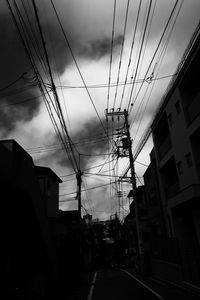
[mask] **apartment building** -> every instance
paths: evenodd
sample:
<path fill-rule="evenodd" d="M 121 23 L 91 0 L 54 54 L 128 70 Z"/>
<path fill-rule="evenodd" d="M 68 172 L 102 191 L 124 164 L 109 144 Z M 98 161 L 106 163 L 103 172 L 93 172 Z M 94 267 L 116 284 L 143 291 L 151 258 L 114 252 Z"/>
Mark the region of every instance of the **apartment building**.
<path fill-rule="evenodd" d="M 144 176 L 145 182 L 145 186 L 150 198 L 148 201 L 157 201 L 157 206 L 160 205 L 160 212 L 154 215 L 156 222 L 160 222 L 161 216 L 165 225 L 167 238 L 177 238 L 180 255 L 180 259 L 179 278 L 191 285 L 200 286 L 200 87 L 198 73 L 200 62 L 200 29 L 199 25 L 194 34 L 179 66 L 177 74 L 170 86 L 170 88 L 164 98 L 161 106 L 152 124 L 152 134 L 154 146 L 154 158 L 151 159 L 151 166 L 147 170 Z M 154 171 L 154 182 L 148 179 L 148 173 Z M 159 195 L 159 199 L 153 196 L 152 188 L 156 191 L 156 195 Z M 155 164 L 153 169 L 152 164 Z"/>

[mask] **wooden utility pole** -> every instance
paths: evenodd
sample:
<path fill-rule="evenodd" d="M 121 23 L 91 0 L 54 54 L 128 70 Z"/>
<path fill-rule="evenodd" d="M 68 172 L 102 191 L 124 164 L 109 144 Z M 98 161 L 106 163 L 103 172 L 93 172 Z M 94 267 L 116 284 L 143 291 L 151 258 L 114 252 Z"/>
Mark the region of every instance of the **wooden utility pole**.
<path fill-rule="evenodd" d="M 120 111 L 114 112 L 115 111 L 110 112 L 106 112 L 106 116 L 124 116 L 126 132 L 128 153 L 130 163 L 131 175 L 131 179 L 133 194 L 134 205 L 135 211 L 136 224 L 137 236 L 138 247 L 139 263 L 140 270 L 143 274 L 144 270 L 144 250 L 140 223 L 139 214 L 139 207 L 137 195 L 137 189 L 135 173 L 134 162 L 132 151 L 132 141 L 130 135 L 129 125 L 128 120 L 128 112 L 129 111 L 125 110 L 124 111 Z"/>
<path fill-rule="evenodd" d="M 83 174 L 79 168 L 78 171 L 76 175 L 77 183 L 77 191 L 78 209 L 78 241 L 79 253 L 77 258 L 78 270 L 78 280 L 81 280 L 81 271 L 82 271 L 81 267 L 82 253 L 82 227 L 81 210 L 82 205 L 81 202 L 81 192 L 82 176 Z"/>
<path fill-rule="evenodd" d="M 78 211 L 79 219 L 81 219 L 81 206 L 82 208 L 81 199 L 81 192 L 82 178 L 81 178 L 83 173 L 82 173 L 80 169 L 79 169 L 76 175 L 77 181 L 77 185 L 78 189 L 77 193 L 78 203 Z"/>
<path fill-rule="evenodd" d="M 135 213 L 136 223 L 137 233 L 138 247 L 138 251 L 140 262 L 140 270 L 143 274 L 144 270 L 144 249 L 142 235 L 140 222 L 139 215 L 139 206 L 137 194 L 137 189 L 136 180 L 134 163 L 132 151 L 132 141 L 130 135 L 129 125 L 128 120 L 128 113 L 125 109 L 124 111 L 125 122 L 128 144 L 128 146 L 130 165 L 132 181 L 133 198 L 134 202 Z"/>

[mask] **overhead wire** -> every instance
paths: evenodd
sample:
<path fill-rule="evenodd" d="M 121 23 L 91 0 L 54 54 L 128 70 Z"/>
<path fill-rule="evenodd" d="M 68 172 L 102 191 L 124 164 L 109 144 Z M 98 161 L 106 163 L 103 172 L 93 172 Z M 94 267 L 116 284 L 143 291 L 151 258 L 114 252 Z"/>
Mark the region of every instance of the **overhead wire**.
<path fill-rule="evenodd" d="M 112 66 L 113 50 L 114 33 L 115 31 L 115 23 L 116 7 L 116 0 L 114 0 L 113 16 L 112 29 L 111 46 L 110 59 L 109 68 L 108 85 L 107 100 L 107 104 L 106 106 L 108 111 L 110 96 L 110 90 L 111 78 Z"/>
<path fill-rule="evenodd" d="M 113 160 L 110 161 L 106 163 L 104 162 L 103 164 L 99 164 L 95 166 L 90 167 L 83 170 L 81 171 L 83 172 L 93 169 L 95 169 L 99 167 L 104 166 L 104 165 L 109 163 Z M 70 173 L 72 174 L 66 174 L 62 175 L 64 174 L 60 175 L 58 176 L 62 178 L 63 177 L 75 175 L 75 173 Z"/>
<path fill-rule="evenodd" d="M 145 74 L 143 82 L 141 84 L 136 96 L 134 100 L 134 102 L 136 101 L 138 96 L 145 81 L 145 77 L 146 78 L 152 64 L 156 55 L 163 40 L 165 34 L 169 25 L 174 14 L 176 8 L 179 1 L 180 0 L 176 0 L 176 1 L 171 12 L 166 24 L 162 33 L 159 41 L 153 55 L 149 65 L 148 66 L 148 67 Z M 130 110 L 130 113 L 133 107 L 133 104 Z"/>
<path fill-rule="evenodd" d="M 145 38 L 147 29 L 147 27 L 149 20 L 150 13 L 152 4 L 152 0 L 150 0 L 149 3 L 147 15 L 144 29 L 142 37 L 141 45 L 140 46 L 139 55 L 137 61 L 136 70 L 134 76 L 134 82 L 137 76 L 139 66 L 141 57 L 141 55 L 143 48 Z M 131 102 L 132 96 L 134 85 L 133 83 L 131 90 L 130 97 L 129 95 L 129 100 L 127 108 L 127 111 L 129 111 L 129 109 Z"/>
<path fill-rule="evenodd" d="M 110 185 L 111 184 L 115 184 L 115 181 L 114 181 L 110 183 L 109 183 L 96 186 L 89 188 L 86 189 L 88 190 L 86 191 L 95 189 Z M 63 196 L 71 195 L 72 194 L 76 194 L 76 190 L 75 192 L 66 193 L 64 194 L 60 194 L 61 198 Z M 59 200 L 59 202 L 64 202 L 68 200 L 66 200 Z M 82 190 L 83 192 L 86 190 Z"/>
<path fill-rule="evenodd" d="M 16 84 L 19 80 L 20 81 L 27 72 L 23 72 L 20 76 L 16 78 L 16 79 L 5 86 L 0 88 L 0 93 L 5 90 Z"/>
<path fill-rule="evenodd" d="M 50 43 L 51 43 L 52 53 L 53 61 L 54 59 L 55 69 L 57 70 L 56 75 L 58 79 L 59 84 L 61 89 L 62 101 L 64 105 L 64 107 L 66 118 L 68 122 L 69 130 L 72 136 L 72 131 L 69 117 L 66 104 L 65 98 L 62 85 L 61 82 L 61 78 L 58 71 L 58 65 L 56 57 L 55 52 L 54 42 L 52 40 L 52 36 L 50 32 L 50 30 L 48 24 L 46 24 L 46 28 L 49 30 L 47 30 Z M 44 11 L 46 11 L 47 10 L 44 1 Z M 56 88 L 57 90 L 57 86 L 56 84 Z"/>
<path fill-rule="evenodd" d="M 129 57 L 128 64 L 126 72 L 125 81 L 123 88 L 122 93 L 120 104 L 119 108 L 120 107 L 121 108 L 124 96 L 126 85 L 127 84 L 129 84 L 127 80 L 128 80 L 128 75 L 131 63 L 132 57 L 133 49 L 135 42 L 136 31 L 137 29 L 138 23 L 141 7 L 142 0 L 140 0 L 139 3 L 137 14 L 136 20 L 135 24 L 134 29 L 132 40 L 130 52 Z"/>
<path fill-rule="evenodd" d="M 111 42 L 110 57 L 109 68 L 108 83 L 107 100 L 107 104 L 106 109 L 108 112 L 110 97 L 110 90 L 112 71 L 113 52 L 113 47 L 115 32 L 115 28 L 116 10 L 116 0 L 114 0 L 113 5 L 113 10 L 112 25 Z M 112 147 L 112 143 L 114 143 L 109 140 L 107 142 L 108 148 L 108 152 L 110 151 L 110 147 Z M 104 167 L 107 161 L 108 157 L 105 161 L 101 168 L 99 169 L 98 173 L 102 172 L 101 171 Z M 108 163 L 109 169 L 109 174 L 111 174 L 111 166 L 112 162 L 109 161 Z M 111 198 L 112 189 L 110 184 L 109 193 Z M 108 121 L 106 118 L 107 122 L 107 134 L 109 130 Z M 111 129 L 111 133 L 113 136 L 113 125 L 112 123 Z M 110 182 L 111 184 L 111 178 L 110 176 Z"/>
<path fill-rule="evenodd" d="M 29 15 L 31 12 L 32 14 L 32 9 L 31 9 L 29 1 L 25 2 L 29 5 L 29 14 L 28 14 L 27 10 L 26 5 L 25 5 L 23 0 L 21 0 L 22 6 L 26 16 L 30 28 L 30 32 L 27 25 L 26 27 L 26 23 L 23 18 L 21 14 L 20 14 L 20 10 L 18 8 L 18 13 L 21 15 L 21 19 L 23 23 L 23 25 L 26 29 L 27 33 L 36 55 L 41 65 L 45 75 L 46 75 L 47 80 L 48 78 L 47 71 L 45 63 L 45 57 L 44 57 L 42 52 L 40 49 L 39 42 L 35 33 L 34 34 L 33 26 L 34 22 L 32 21 L 30 21 L 30 19 Z"/>
<path fill-rule="evenodd" d="M 49 97 L 51 101 L 51 98 L 48 91 L 43 82 L 43 87 L 40 83 L 44 81 L 43 80 L 38 70 L 34 61 L 34 59 L 29 46 L 26 35 L 23 37 L 22 33 L 18 24 L 12 8 L 10 4 L 9 0 L 6 0 L 8 5 L 8 7 L 11 13 L 11 16 L 16 27 L 20 38 L 24 47 L 25 51 L 33 69 L 35 74 L 35 77 L 37 81 L 37 83 L 43 95 L 44 101 L 51 120 L 56 133 L 57 133 L 59 140 L 63 143 L 64 147 L 66 147 L 61 135 L 54 117 L 50 107 L 50 105 L 44 93 L 44 89 L 45 89 L 49 96 Z M 24 30 L 22 22 L 22 17 L 19 11 L 19 9 L 15 1 L 14 2 L 15 7 L 19 18 L 20 23 L 22 27 L 23 33 L 24 31 Z M 67 154 L 68 154 L 68 150 L 66 149 Z"/>
<path fill-rule="evenodd" d="M 63 148 L 60 148 L 60 144 L 53 144 L 49 145 L 46 145 L 34 147 L 26 148 L 26 152 L 27 151 L 31 153 L 40 151 L 43 152 L 54 151 L 63 150 Z M 78 145 L 91 144 L 101 143 L 107 139 L 106 135 L 105 137 L 101 137 L 94 139 L 81 139 L 74 142 L 73 141 L 74 145 Z M 106 154 L 98 154 L 101 155 L 107 155 L 108 153 L 104 153 Z M 110 155 L 113 152 L 109 153 Z M 81 154 L 84 155 L 84 154 L 85 153 Z M 93 156 L 92 154 L 91 156 Z"/>
<path fill-rule="evenodd" d="M 142 8 L 141 10 L 138 21 L 138 30 L 136 30 L 140 32 L 140 34 L 138 36 L 137 48 L 135 49 L 135 53 L 134 58 L 135 56 L 132 66 L 132 70 L 131 79 L 133 80 L 134 76 L 134 71 L 135 73 L 137 63 L 138 61 L 140 48 L 142 40 L 142 38 L 145 26 L 145 21 L 147 16 L 148 8 L 148 3 L 146 0 L 145 5 L 146 3 L 146 7 L 143 14 L 142 12 Z M 131 90 L 133 87 L 134 82 L 135 83 L 134 80 L 132 85 L 129 86 L 128 94 L 127 92 L 127 98 L 126 102 L 125 107 L 126 108 L 128 104 L 129 96 L 131 94 Z M 141 29 L 139 29 L 139 22 L 142 22 L 141 27 Z M 143 15 L 144 13 L 144 17 Z M 136 41 L 136 38 L 135 39 Z"/>
<path fill-rule="evenodd" d="M 138 84 L 142 82 L 147 80 L 147 78 L 140 78 L 134 81 L 132 80 L 119 81 L 118 86 L 122 86 L 131 85 L 134 83 L 134 84 Z M 60 88 L 63 89 L 85 89 L 85 87 L 83 86 L 65 85 L 56 85 L 57 90 L 58 89 Z M 87 85 L 87 88 L 90 89 L 108 88 L 109 85 L 105 83 L 106 84 L 100 83 L 102 84 Z M 168 75 L 162 76 L 155 78 L 150 79 L 153 81 L 155 81 L 163 79 L 170 77 L 172 77 L 176 74 L 170 74 Z M 117 83 L 115 82 L 111 83 L 110 82 L 110 87 L 116 87 L 117 85 Z"/>
<path fill-rule="evenodd" d="M 172 24 L 171 29 L 167 28 L 169 29 L 165 32 L 169 31 L 169 33 L 166 38 L 166 40 L 164 44 L 162 49 L 161 49 L 159 57 L 158 56 L 157 64 L 160 65 L 158 68 L 157 73 L 159 72 L 159 68 L 160 68 L 162 60 L 163 60 L 164 54 L 166 51 L 169 41 L 170 38 L 175 25 L 177 19 L 180 12 L 181 8 L 183 4 L 183 1 L 182 1 L 179 7 L 175 17 L 174 19 L 173 26 Z M 155 82 L 153 82 L 153 84 L 151 88 L 151 90 L 147 99 L 143 112 L 141 114 L 140 119 L 135 135 L 134 139 L 136 138 L 137 134 L 139 131 L 140 126 L 142 121 L 142 118 L 146 111 L 147 106 L 151 96 L 154 86 Z M 142 102 L 141 100 L 141 104 L 142 104 L 145 98 L 145 96 L 144 95 Z M 149 87 L 148 85 L 147 89 Z"/>
<path fill-rule="evenodd" d="M 114 98 L 113 109 L 115 108 L 115 104 L 116 102 L 118 90 L 118 85 L 120 77 L 121 66 L 123 53 L 124 47 L 125 38 L 127 25 L 128 16 L 130 0 L 127 0 L 126 12 L 124 26 L 123 34 L 122 39 L 120 55 L 118 68 L 117 81 L 115 93 Z"/>
<path fill-rule="evenodd" d="M 43 47 L 44 51 L 45 58 L 47 63 L 49 75 L 50 75 L 51 85 L 56 105 L 59 112 L 59 119 L 65 134 L 69 143 L 69 150 L 68 157 L 71 157 L 70 160 L 72 164 L 77 173 L 79 168 L 74 152 L 74 146 L 69 135 L 64 118 L 58 95 L 56 89 L 52 73 L 48 55 L 45 41 L 39 18 L 37 8 L 35 2 L 35 0 L 32 0 L 32 2 L 36 18 L 39 31 Z"/>
<path fill-rule="evenodd" d="M 94 102 L 92 98 L 88 88 L 87 87 L 85 80 L 83 77 L 82 73 L 79 66 L 75 56 L 73 52 L 72 48 L 68 39 L 60 18 L 57 11 L 55 6 L 53 0 L 50 0 L 54 11 L 58 22 L 62 31 L 64 38 L 69 49 L 72 57 L 73 59 L 79 74 L 83 83 L 85 87 L 85 89 L 88 95 L 94 109 L 98 118 L 102 128 L 106 134 L 106 130 L 104 126 L 100 116 L 98 112 Z"/>
<path fill-rule="evenodd" d="M 141 62 L 139 67 L 138 76 L 139 77 L 142 70 L 144 58 L 145 56 L 147 46 L 150 33 L 153 19 L 157 2 L 157 0 L 155 0 L 153 6 L 152 10 L 151 11 L 151 16 L 149 22 L 149 23 L 145 40 L 145 42 L 142 53 L 141 58 Z M 154 76 L 156 65 L 155 63 L 155 66 L 153 70 L 149 80 L 146 78 L 146 83 L 147 81 L 149 84 Z M 132 99 L 136 99 L 135 98 L 135 95 L 137 91 L 137 87 L 138 86 L 134 85 L 134 91 L 132 95 Z M 131 104 L 131 108 L 133 107 L 136 101 L 134 100 L 133 100 Z M 148 86 L 145 93 L 146 94 L 148 90 Z M 142 103 L 140 106 L 140 107 L 142 111 Z M 138 107 L 138 114 L 140 109 Z M 143 97 L 145 97 L 144 95 Z"/>
<path fill-rule="evenodd" d="M 147 70 L 145 75 L 144 78 L 146 77 L 148 73 L 152 63 L 155 57 L 164 38 L 167 31 L 169 31 L 169 26 L 174 15 L 179 1 L 177 0 L 174 5 L 172 9 L 168 19 L 161 36 L 155 51 L 150 63 Z M 171 28 L 170 32 L 166 41 L 168 41 L 171 35 L 176 21 L 181 9 L 183 2 L 183 0 L 182 0 L 175 18 L 174 23 Z M 145 135 L 149 136 L 148 132 L 150 132 L 149 125 L 148 126 L 146 132 L 145 130 Z M 137 98 L 141 89 L 142 85 L 144 84 L 145 80 L 144 81 L 141 85 L 136 97 Z M 162 49 L 165 49 L 165 50 L 161 50 L 160 58 L 161 56 L 162 58 L 162 51 L 166 51 L 166 49 L 167 46 L 163 46 L 166 47 Z M 125 175 L 129 169 L 129 165 L 124 172 Z M 143 141 L 143 136 L 142 139 L 139 141 L 139 145 L 141 144 L 141 140 Z M 141 150 L 141 147 L 138 148 L 137 153 L 140 148 Z M 168 43 L 169 42 L 164 43 L 167 45 Z M 134 157 L 139 154 L 134 155 Z M 130 113 L 132 109 L 133 108 L 131 108 Z M 151 125 L 151 122 L 150 123 Z M 145 140 L 146 142 L 146 139 Z M 137 147 L 136 148 L 137 150 Z"/>
<path fill-rule="evenodd" d="M 142 53 L 141 57 L 142 55 L 140 66 L 139 65 L 138 77 L 140 77 L 140 75 L 142 68 L 145 55 L 147 46 L 150 33 L 153 19 L 154 17 L 155 10 L 157 2 L 157 0 L 154 0 L 153 8 L 151 9 L 151 13 L 149 14 L 151 14 L 150 18 L 148 22 L 149 23 L 148 26 L 147 32 L 145 40 L 143 49 Z M 136 91 L 136 85 L 135 87 L 135 93 Z M 134 95 L 132 98 L 134 99 Z"/>
<path fill-rule="evenodd" d="M 83 176 L 83 183 L 85 191 L 87 202 L 88 209 L 93 212 L 94 210 L 94 206 L 90 197 L 88 194 L 88 188 L 86 178 L 84 173 Z"/>

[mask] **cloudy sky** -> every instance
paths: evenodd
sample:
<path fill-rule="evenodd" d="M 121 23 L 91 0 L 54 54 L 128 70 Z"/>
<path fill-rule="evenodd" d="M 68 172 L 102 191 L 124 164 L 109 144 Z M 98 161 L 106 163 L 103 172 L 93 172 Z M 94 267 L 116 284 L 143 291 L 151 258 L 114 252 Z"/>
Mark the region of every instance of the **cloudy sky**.
<path fill-rule="evenodd" d="M 107 141 L 123 126 L 123 118 L 105 119 L 105 109 L 128 109 L 131 134 L 133 141 L 133 151 L 137 148 L 139 141 L 150 123 L 192 35 L 199 21 L 200 9 L 200 0 L 177 1 L 173 0 L 134 0 L 100 0 L 36 0 L 37 10 L 44 38 L 50 66 L 66 126 L 72 145 L 74 156 L 78 166 L 84 171 L 82 189 L 83 213 L 89 212 L 96 218 L 105 219 L 119 210 L 116 188 L 120 188 L 126 194 L 131 187 L 126 184 L 120 187 L 110 183 L 122 174 L 128 163 L 128 158 L 119 158 L 117 163 L 112 143 Z M 0 1 L 0 52 L 0 63 L 1 67 L 0 80 L 0 139 L 13 138 L 31 154 L 35 164 L 52 168 L 63 181 L 60 187 L 60 208 L 64 210 L 77 208 L 76 191 L 76 175 L 69 157 L 63 148 L 52 124 L 44 97 L 48 97 L 48 104 L 53 96 L 48 67 L 34 9 L 31 0 Z M 152 148 L 151 137 L 136 160 L 135 166 L 139 185 L 149 162 L 149 153 Z M 56 104 L 50 104 L 58 129 L 62 132 L 56 112 Z M 125 196 L 120 203 L 125 206 L 120 211 L 122 218 L 127 212 L 127 200 Z M 39 81 L 43 88 L 43 92 L 39 86 Z M 19 30 L 23 41 L 20 39 Z"/>

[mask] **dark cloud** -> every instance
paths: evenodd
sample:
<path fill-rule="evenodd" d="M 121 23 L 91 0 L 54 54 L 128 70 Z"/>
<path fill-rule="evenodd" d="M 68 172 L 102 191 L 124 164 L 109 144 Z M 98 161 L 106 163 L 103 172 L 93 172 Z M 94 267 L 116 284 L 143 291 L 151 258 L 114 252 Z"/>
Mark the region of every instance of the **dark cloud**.
<path fill-rule="evenodd" d="M 107 137 L 103 129 L 98 121 L 98 119 L 94 119 L 87 122 L 89 123 L 84 124 L 84 128 L 83 128 L 77 132 L 76 133 L 72 138 L 73 141 L 76 148 L 81 155 L 80 157 L 81 159 L 81 168 L 84 169 L 89 165 L 91 161 L 102 159 L 106 158 L 106 156 L 100 154 L 105 153 L 108 151 Z M 65 165 L 69 166 L 70 162 L 66 159 L 66 155 L 64 152 L 63 155 L 59 157 L 57 162 L 62 166 Z M 103 124 L 106 130 L 107 126 L 106 122 L 104 119 Z M 78 162 L 78 156 L 76 150 L 75 152 Z"/>
<path fill-rule="evenodd" d="M 88 41 L 90 42 L 80 44 L 80 47 L 76 48 L 78 49 L 78 54 L 81 56 L 87 57 L 89 58 L 98 59 L 102 57 L 110 54 L 111 50 L 111 42 L 110 38 L 105 37 L 105 38 L 100 39 L 92 41 Z M 118 50 L 122 42 L 123 36 L 120 35 L 116 37 L 113 42 L 113 46 L 114 52 Z"/>
<path fill-rule="evenodd" d="M 1 42 L 0 55 L 1 72 L 0 73 L 0 125 L 8 132 L 12 130 L 15 126 L 16 120 L 27 121 L 32 119 L 39 111 L 40 103 L 36 97 L 34 101 L 27 101 L 30 99 L 38 96 L 38 88 L 36 87 L 30 91 L 24 89 L 26 82 L 21 80 L 16 84 L 1 92 L 1 88 L 5 87 L 14 81 L 22 74 L 28 70 L 31 77 L 35 74 L 31 70 L 31 65 L 16 28 L 9 10 L 4 4 L 0 4 L 0 38 Z M 48 53 L 53 72 L 55 71 L 61 74 L 65 69 L 67 65 L 71 64 L 73 60 L 65 41 L 62 32 L 56 19 L 46 0 L 46 6 L 50 14 L 49 16 L 45 12 L 39 4 L 38 9 L 41 21 Z M 85 58 L 98 59 L 110 53 L 110 39 L 103 35 L 101 37 L 97 36 L 81 36 L 82 28 L 77 29 L 75 20 L 71 17 L 69 18 L 65 17 L 63 26 L 69 36 L 69 41 L 75 56 Z M 44 58 L 39 58 L 39 52 L 35 52 L 36 47 L 42 50 L 41 40 L 38 39 L 39 33 L 36 23 L 31 3 L 27 2 L 25 4 L 29 18 L 27 18 L 22 6 L 18 6 L 25 21 L 28 34 L 28 46 L 35 63 L 38 67 L 44 78 L 44 73 L 40 62 Z M 70 15 L 70 5 L 64 2 L 61 10 L 66 9 L 66 15 Z M 119 34 L 114 41 L 114 48 L 117 48 L 121 42 L 122 38 Z M 21 93 L 10 95 L 13 91 L 20 88 L 24 91 Z M 32 30 L 37 38 L 37 44 L 32 33 Z M 5 104 L 11 105 L 5 110 Z M 11 7 L 14 9 L 13 2 Z M 16 103 L 19 105 L 11 106 Z M 32 28 L 29 27 L 31 22 Z"/>
<path fill-rule="evenodd" d="M 5 86 L 9 83 L 13 81 L 18 77 L 25 71 L 30 70 L 30 65 L 27 59 L 26 55 L 15 28 L 10 15 L 8 15 L 5 11 L 2 15 L 0 12 L 0 39 L 1 43 L 0 52 L 0 60 L 1 64 L 0 81 L 1 87 Z"/>
<path fill-rule="evenodd" d="M 34 90 L 32 94 L 31 92 L 20 93 L 20 95 L 14 95 L 7 97 L 6 98 L 6 102 L 1 99 L 0 110 L 0 128 L 3 129 L 3 134 L 6 136 L 10 131 L 14 130 L 16 122 L 20 120 L 20 121 L 25 122 L 30 120 L 35 116 L 37 115 L 39 106 L 41 102 L 39 97 L 37 96 L 35 91 Z"/>
<path fill-rule="evenodd" d="M 108 153 L 108 138 L 101 125 L 100 124 L 98 119 L 92 119 L 86 123 L 83 128 L 78 131 L 73 135 L 72 140 L 75 147 L 74 153 L 76 157 L 77 162 L 79 161 L 79 157 L 78 153 L 81 153 L 80 157 L 81 167 L 82 170 L 89 168 L 94 165 L 95 165 L 95 161 L 105 161 L 108 157 L 108 155 L 103 155 Z M 62 167 L 66 167 L 70 169 L 72 168 L 72 166 L 65 151 L 59 151 L 59 156 L 56 152 L 47 152 L 45 156 L 42 157 L 43 164 L 47 163 L 53 159 L 55 160 L 58 165 Z M 105 119 L 101 122 L 106 130 L 108 125 L 109 136 L 113 133 L 117 133 L 117 129 L 122 128 L 123 125 L 122 122 L 113 122 L 109 119 L 108 124 Z M 57 144 L 56 137 L 53 143 Z M 41 163 L 38 159 L 37 164 Z M 109 159 L 112 160 L 112 154 Z"/>
<path fill-rule="evenodd" d="M 1 42 L 0 53 L 0 62 L 1 66 L 0 79 L 0 127 L 4 130 L 4 134 L 14 129 L 17 120 L 26 121 L 30 120 L 38 113 L 39 107 L 38 92 L 36 88 L 29 84 L 27 82 L 22 76 L 24 72 L 29 71 L 31 67 L 22 44 L 10 15 L 9 15 L 8 11 L 3 10 L 0 14 L 0 38 Z M 20 79 L 17 82 L 16 79 Z M 3 87 L 10 86 L 7 88 Z"/>
<path fill-rule="evenodd" d="M 0 125 L 9 131 L 13 129 L 17 120 L 30 120 L 39 112 L 40 102 L 37 98 L 33 101 L 25 101 L 31 98 L 38 96 L 38 90 L 36 87 L 18 94 L 8 97 L 5 92 L 1 93 L 1 88 L 9 84 L 17 78 L 24 72 L 27 71 L 33 76 L 31 66 L 15 26 L 12 19 L 11 14 L 5 2 L 1 1 L 0 6 L 0 39 L 1 43 L 0 52 L 0 63 L 1 67 L 0 78 L 0 100 L 1 104 L 12 104 L 20 101 L 20 104 L 6 109 L 0 106 Z M 98 59 L 110 54 L 110 49 L 113 5 L 107 3 L 106 1 L 100 4 L 99 1 L 94 1 L 92 6 L 88 6 L 90 2 L 84 1 L 73 1 L 55 0 L 54 3 L 74 54 L 77 59 Z M 51 5 L 50 1 L 37 1 L 38 11 L 44 33 L 48 53 L 53 72 L 55 71 L 61 74 L 73 61 L 65 40 Z M 171 44 L 175 50 L 182 47 L 185 34 L 191 31 L 189 24 L 190 19 L 196 17 L 199 10 L 199 1 L 193 0 L 192 4 L 186 3 L 183 6 L 182 16 L 177 20 L 176 39 L 173 39 Z M 33 37 L 31 29 L 37 37 L 37 45 L 33 46 L 32 39 L 28 43 L 35 62 L 45 79 L 38 56 L 34 51 L 35 47 L 42 48 L 38 30 L 33 10 L 31 1 L 23 1 L 27 14 L 24 11 L 20 1 L 16 1 L 29 29 L 29 38 Z M 166 1 L 162 1 L 157 4 L 149 38 L 150 43 L 158 39 L 165 24 L 168 16 L 173 6 L 173 0 L 170 5 Z M 117 9 L 115 34 L 114 43 L 114 53 L 120 49 L 125 13 L 125 5 L 118 4 Z M 137 11 L 137 5 L 133 4 L 130 8 L 129 16 L 133 15 L 133 18 L 128 22 L 127 33 L 132 34 L 133 29 L 134 17 Z M 22 79 L 14 88 L 23 88 L 26 84 Z M 13 91 L 13 87 L 10 87 L 7 92 Z M 11 0 L 10 2 L 14 9 L 14 4 Z M 142 21 L 138 30 L 139 34 Z"/>

